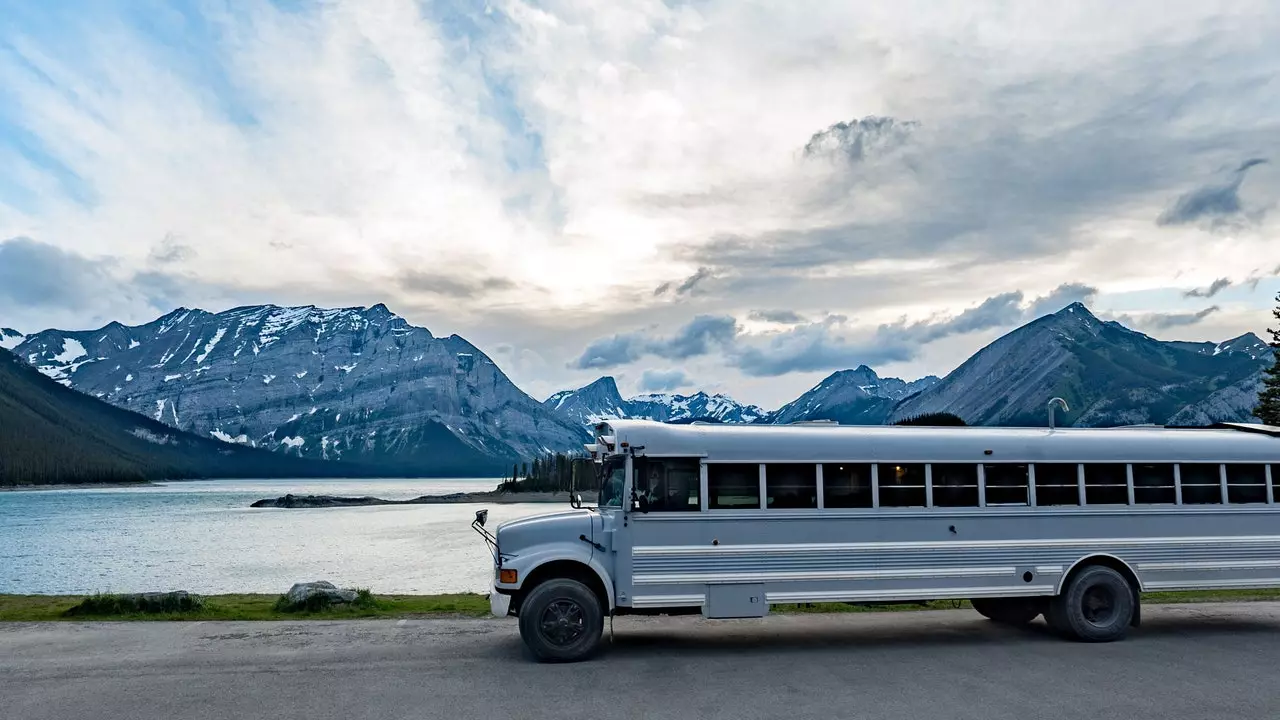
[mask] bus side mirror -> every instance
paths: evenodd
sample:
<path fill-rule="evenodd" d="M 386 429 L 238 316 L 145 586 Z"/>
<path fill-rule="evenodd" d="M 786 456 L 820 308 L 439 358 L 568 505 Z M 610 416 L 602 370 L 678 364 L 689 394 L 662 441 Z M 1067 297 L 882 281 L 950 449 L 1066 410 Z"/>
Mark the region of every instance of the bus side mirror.
<path fill-rule="evenodd" d="M 573 493 L 571 496 L 571 506 L 576 509 L 582 508 L 582 497 L 580 493 Z"/>

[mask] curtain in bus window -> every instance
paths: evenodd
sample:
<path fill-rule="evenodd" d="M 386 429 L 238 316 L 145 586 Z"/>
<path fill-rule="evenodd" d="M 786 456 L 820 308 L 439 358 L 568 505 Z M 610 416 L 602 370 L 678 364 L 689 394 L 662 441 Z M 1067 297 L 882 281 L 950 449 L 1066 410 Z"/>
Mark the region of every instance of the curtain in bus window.
<path fill-rule="evenodd" d="M 759 466 L 755 464 L 735 464 L 709 463 L 707 467 L 708 477 L 708 508 L 713 509 L 739 509 L 760 507 L 759 482 Z"/>
<path fill-rule="evenodd" d="M 1236 504 L 1257 503 L 1263 503 L 1267 502 L 1266 485 L 1266 466 L 1261 464 L 1228 464 L 1226 468 L 1228 488 L 1228 502 Z"/>
<path fill-rule="evenodd" d="M 822 465 L 824 504 L 825 508 L 872 508 L 871 465 L 854 463 L 829 463 Z"/>
<path fill-rule="evenodd" d="M 1181 478 L 1182 498 L 1183 504 L 1219 504 L 1223 502 L 1221 486 L 1220 468 L 1218 464 L 1193 464 L 1180 464 L 1179 470 Z"/>
<path fill-rule="evenodd" d="M 883 463 L 878 465 L 878 481 L 880 505 L 884 507 L 924 507 L 926 503 L 926 468 L 925 464 Z"/>
<path fill-rule="evenodd" d="M 1079 487 L 1078 468 L 1077 464 L 1055 463 L 1038 463 L 1034 465 L 1035 472 L 1036 500 L 1037 506 L 1050 506 L 1079 505 Z"/>
<path fill-rule="evenodd" d="M 933 505 L 943 507 L 977 507 L 979 503 L 977 464 L 935 464 L 931 466 L 933 493 Z"/>
<path fill-rule="evenodd" d="M 1089 505 L 1119 504 L 1128 505 L 1128 485 L 1127 468 L 1126 464 L 1106 463 L 1089 463 L 1084 465 L 1085 475 L 1085 502 Z"/>
<path fill-rule="evenodd" d="M 766 508 L 789 509 L 817 508 L 817 466 L 813 464 L 771 463 L 765 466 L 766 489 L 767 493 Z"/>
<path fill-rule="evenodd" d="M 665 458 L 661 459 L 645 459 L 637 461 L 636 482 L 637 494 L 646 498 L 648 512 L 677 511 L 700 511 L 700 466 L 699 459 Z"/>
<path fill-rule="evenodd" d="M 1176 493 L 1174 464 L 1136 464 L 1132 466 L 1134 479 L 1135 504 L 1176 504 Z"/>
<path fill-rule="evenodd" d="M 1019 464 L 984 464 L 985 488 L 985 500 L 987 505 L 1029 505 L 1029 470 L 1027 465 Z"/>

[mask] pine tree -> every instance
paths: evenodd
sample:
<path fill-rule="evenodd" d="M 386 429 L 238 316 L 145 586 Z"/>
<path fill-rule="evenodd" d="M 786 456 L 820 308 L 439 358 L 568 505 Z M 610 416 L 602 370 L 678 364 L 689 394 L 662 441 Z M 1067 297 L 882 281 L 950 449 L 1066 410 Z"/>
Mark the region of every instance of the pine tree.
<path fill-rule="evenodd" d="M 1259 404 L 1254 413 L 1263 423 L 1273 426 L 1280 426 L 1280 324 L 1275 329 L 1267 329 L 1271 336 L 1270 346 L 1276 354 L 1275 361 L 1272 366 L 1264 371 L 1263 387 L 1259 393 Z M 1276 297 L 1277 306 L 1273 311 L 1274 318 L 1280 323 L 1280 292 Z"/>

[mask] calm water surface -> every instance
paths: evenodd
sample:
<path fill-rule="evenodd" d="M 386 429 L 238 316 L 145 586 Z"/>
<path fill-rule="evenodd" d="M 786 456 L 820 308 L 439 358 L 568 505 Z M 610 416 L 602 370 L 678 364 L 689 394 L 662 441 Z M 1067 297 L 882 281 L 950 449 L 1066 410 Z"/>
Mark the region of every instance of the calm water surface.
<path fill-rule="evenodd" d="M 469 504 L 308 509 L 250 509 L 252 501 L 287 494 L 369 495 L 389 499 L 406 499 L 421 495 L 493 489 L 497 480 L 234 480 L 174 482 L 142 487 L 0 492 L 0 593 L 61 594 L 101 592 L 131 592 L 180 589 L 203 593 L 242 592 L 280 593 L 297 581 L 329 580 L 340 586 L 366 587 L 381 593 L 486 592 L 491 581 L 492 560 L 481 538 L 468 526 L 479 506 Z M 563 509 L 559 504 L 490 505 L 489 527 L 507 519 Z"/>

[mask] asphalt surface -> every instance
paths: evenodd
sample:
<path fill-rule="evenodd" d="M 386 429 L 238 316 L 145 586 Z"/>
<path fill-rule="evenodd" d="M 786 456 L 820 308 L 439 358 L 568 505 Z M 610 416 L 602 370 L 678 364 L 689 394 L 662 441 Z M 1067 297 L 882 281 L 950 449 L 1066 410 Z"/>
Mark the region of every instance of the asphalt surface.
<path fill-rule="evenodd" d="M 1280 602 L 1145 607 L 1143 626 L 1121 642 L 1097 645 L 1068 642 L 1050 635 L 1041 620 L 1025 629 L 1002 628 L 968 611 L 782 616 L 752 621 L 707 621 L 700 618 L 646 618 L 617 620 L 613 643 L 593 661 L 568 666 L 532 663 L 511 620 L 396 620 L 280 623 L 276 622 L 0 624 L 0 718 L 30 720 L 186 718 L 430 719 L 555 718 L 735 718 L 1017 719 L 1116 718 L 1158 720 L 1280 718 Z"/>

